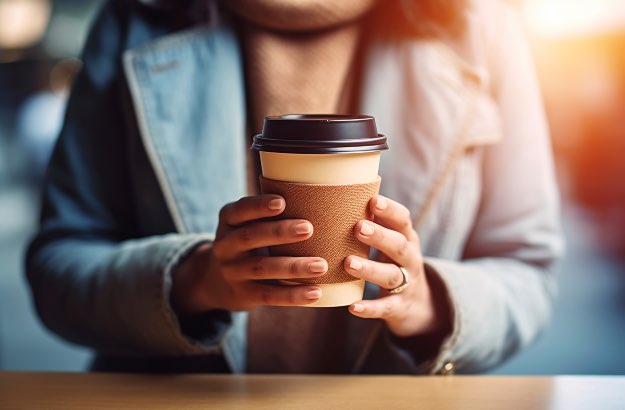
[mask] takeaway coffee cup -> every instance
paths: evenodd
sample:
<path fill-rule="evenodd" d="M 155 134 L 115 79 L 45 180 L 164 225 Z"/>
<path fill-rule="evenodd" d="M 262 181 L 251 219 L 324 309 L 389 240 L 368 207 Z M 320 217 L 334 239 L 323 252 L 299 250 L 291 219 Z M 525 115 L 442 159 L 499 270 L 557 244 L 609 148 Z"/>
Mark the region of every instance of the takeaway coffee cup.
<path fill-rule="evenodd" d="M 378 193 L 380 184 L 378 173 L 381 152 L 388 149 L 385 136 L 377 133 L 375 120 L 372 116 L 324 115 L 285 115 L 266 117 L 262 133 L 254 137 L 252 149 L 259 151 L 262 169 L 261 192 L 279 194 L 286 199 L 286 208 L 279 218 L 301 218 L 309 220 L 313 225 L 314 231 L 311 238 L 301 242 L 270 247 L 270 254 L 276 256 L 316 256 L 326 258 L 329 268 L 327 273 L 317 278 L 282 282 L 286 284 L 316 284 L 322 289 L 322 297 L 317 301 L 305 306 L 314 307 L 346 306 L 363 298 L 364 281 L 349 275 L 344 269 L 344 259 L 351 254 L 367 258 L 370 248 L 357 240 L 353 232 L 354 226 L 360 219 L 371 219 L 368 204 L 370 199 Z"/>

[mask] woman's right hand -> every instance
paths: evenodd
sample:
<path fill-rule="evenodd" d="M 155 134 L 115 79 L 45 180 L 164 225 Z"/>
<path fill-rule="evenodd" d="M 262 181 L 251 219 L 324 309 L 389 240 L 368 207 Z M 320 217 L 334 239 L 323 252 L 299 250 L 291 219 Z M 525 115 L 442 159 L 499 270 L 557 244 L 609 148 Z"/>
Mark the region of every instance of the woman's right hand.
<path fill-rule="evenodd" d="M 248 310 L 258 305 L 293 306 L 308 304 L 320 299 L 321 289 L 314 285 L 281 286 L 268 284 L 261 281 L 273 279 L 313 278 L 324 274 L 328 268 L 327 261 L 318 257 L 282 257 L 262 256 L 252 253 L 256 249 L 274 245 L 304 241 L 313 235 L 312 223 L 302 219 L 270 220 L 263 219 L 281 214 L 285 208 L 285 200 L 277 195 L 260 195 L 242 198 L 223 207 L 220 212 L 219 223 L 215 241 L 211 244 L 203 244 L 194 249 L 182 262 L 174 272 L 170 303 L 178 315 L 192 315 L 214 309 L 238 310 Z"/>

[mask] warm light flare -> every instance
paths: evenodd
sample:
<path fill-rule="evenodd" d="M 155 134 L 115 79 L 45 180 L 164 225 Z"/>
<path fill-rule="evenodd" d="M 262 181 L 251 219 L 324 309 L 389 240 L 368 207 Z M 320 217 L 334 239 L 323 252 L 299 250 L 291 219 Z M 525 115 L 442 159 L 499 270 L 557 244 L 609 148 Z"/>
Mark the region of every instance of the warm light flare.
<path fill-rule="evenodd" d="M 567 36 L 621 30 L 625 30 L 625 1 L 621 0 L 525 0 L 524 5 L 524 12 L 530 32 L 538 36 Z"/>

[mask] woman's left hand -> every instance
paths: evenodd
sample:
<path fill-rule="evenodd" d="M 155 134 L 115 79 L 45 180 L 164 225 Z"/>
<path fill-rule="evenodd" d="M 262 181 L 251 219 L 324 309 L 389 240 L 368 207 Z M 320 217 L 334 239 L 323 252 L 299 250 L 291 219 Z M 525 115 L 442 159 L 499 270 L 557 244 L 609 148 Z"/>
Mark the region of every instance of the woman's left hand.
<path fill-rule="evenodd" d="M 369 260 L 352 255 L 345 258 L 345 269 L 349 274 L 381 286 L 380 299 L 359 301 L 349 306 L 349 311 L 356 316 L 363 318 L 380 318 L 385 320 L 390 331 L 402 338 L 432 332 L 438 328 L 438 317 L 430 288 L 426 279 L 418 235 L 412 225 L 410 213 L 405 206 L 382 196 L 375 196 L 369 203 L 375 222 L 361 220 L 356 224 L 354 232 L 357 238 L 364 243 L 378 249 L 380 253 L 378 260 Z M 408 274 L 408 285 L 401 293 L 392 294 L 388 291 L 403 284 L 403 275 L 398 266 L 404 267 Z"/>

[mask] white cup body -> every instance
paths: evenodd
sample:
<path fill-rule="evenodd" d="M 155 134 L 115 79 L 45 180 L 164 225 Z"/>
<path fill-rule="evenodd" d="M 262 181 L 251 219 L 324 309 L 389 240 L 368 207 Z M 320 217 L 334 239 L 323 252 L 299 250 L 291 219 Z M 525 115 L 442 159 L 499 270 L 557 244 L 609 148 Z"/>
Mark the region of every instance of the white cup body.
<path fill-rule="evenodd" d="M 380 152 L 325 154 L 300 154 L 267 152 L 261 151 L 260 155 L 263 177 L 270 179 L 287 182 L 326 184 L 354 184 L 369 183 L 377 179 L 380 159 Z"/>

